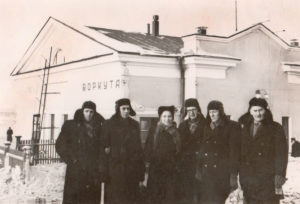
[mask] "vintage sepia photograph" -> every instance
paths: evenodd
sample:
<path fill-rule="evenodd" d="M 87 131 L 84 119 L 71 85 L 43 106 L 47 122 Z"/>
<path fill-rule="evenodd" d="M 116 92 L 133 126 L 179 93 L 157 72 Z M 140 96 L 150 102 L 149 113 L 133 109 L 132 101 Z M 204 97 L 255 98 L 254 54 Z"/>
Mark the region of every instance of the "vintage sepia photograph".
<path fill-rule="evenodd" d="M 0 0 L 0 204 L 300 204 L 300 0 L 132 0 L 51 0 Z"/>

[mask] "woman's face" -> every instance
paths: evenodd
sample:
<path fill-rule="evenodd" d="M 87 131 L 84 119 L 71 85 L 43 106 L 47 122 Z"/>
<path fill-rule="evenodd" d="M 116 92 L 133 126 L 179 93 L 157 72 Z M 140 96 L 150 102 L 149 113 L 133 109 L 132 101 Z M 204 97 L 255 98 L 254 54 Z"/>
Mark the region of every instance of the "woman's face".
<path fill-rule="evenodd" d="M 165 125 L 171 125 L 173 121 L 173 117 L 171 112 L 169 111 L 165 111 L 161 114 L 160 121 Z"/>

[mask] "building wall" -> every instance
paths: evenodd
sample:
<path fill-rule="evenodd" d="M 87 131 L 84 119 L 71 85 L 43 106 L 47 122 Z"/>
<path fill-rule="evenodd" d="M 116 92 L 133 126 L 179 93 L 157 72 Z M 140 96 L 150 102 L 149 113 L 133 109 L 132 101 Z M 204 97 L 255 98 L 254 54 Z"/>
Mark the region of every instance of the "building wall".
<path fill-rule="evenodd" d="M 84 101 L 91 100 L 95 102 L 97 106 L 97 111 L 104 115 L 107 119 L 113 113 L 115 100 L 119 98 L 127 87 L 128 83 L 121 73 L 120 63 L 113 62 L 109 63 L 99 62 L 90 62 L 80 63 L 59 68 L 53 69 L 49 77 L 48 93 L 51 92 L 59 92 L 59 94 L 48 94 L 46 100 L 46 106 L 44 120 L 44 126 L 49 128 L 51 119 L 51 114 L 55 114 L 55 137 L 57 137 L 64 120 L 64 115 L 67 114 L 69 119 L 72 119 L 76 109 L 81 108 Z M 29 76 L 27 75 L 16 80 L 15 84 L 16 96 L 17 118 L 16 129 L 15 133 L 23 136 L 23 139 L 30 139 L 32 132 L 32 119 L 33 115 L 38 113 L 39 102 L 41 91 L 42 77 L 41 73 Z M 44 139 L 49 139 L 50 130 L 45 130 L 43 135 Z M 113 72 L 109 70 L 114 70 Z"/>
<path fill-rule="evenodd" d="M 82 106 L 82 103 L 87 100 L 91 100 L 95 102 L 97 106 L 97 111 L 102 114 L 105 118 L 109 118 L 115 111 L 115 101 L 122 97 L 130 98 L 133 106 L 137 113 L 135 119 L 139 120 L 142 117 L 157 117 L 157 108 L 161 105 L 180 105 L 180 83 L 179 70 L 176 59 L 168 59 L 139 56 L 126 56 L 120 60 L 119 55 L 108 56 L 109 60 L 102 58 L 95 61 L 90 61 L 73 65 L 67 65 L 58 68 L 52 69 L 49 78 L 48 92 L 59 92 L 59 94 L 51 94 L 47 95 L 44 123 L 45 128 L 51 126 L 51 114 L 54 114 L 54 125 L 56 128 L 54 131 L 54 139 L 58 136 L 65 114 L 68 114 L 69 119 L 72 119 L 75 111 Z M 41 89 L 42 77 L 41 72 L 39 76 L 35 75 L 24 77 L 16 81 L 17 89 L 24 103 L 17 103 L 18 112 L 17 125 L 17 132 L 25 138 L 30 139 L 32 128 L 32 115 L 38 112 L 39 101 Z M 44 130 L 42 136 L 45 139 L 49 139 L 51 134 L 51 130 Z M 131 62 L 123 62 L 128 59 Z M 24 121 L 23 123 L 18 121 Z"/>
<path fill-rule="evenodd" d="M 232 119 L 237 120 L 240 115 L 247 111 L 249 99 L 255 96 L 255 90 L 260 89 L 264 89 L 267 93 L 269 97 L 268 101 L 271 109 L 277 122 L 281 123 L 282 117 L 287 116 L 291 117 L 292 129 L 292 137 L 296 137 L 300 140 L 300 127 L 296 124 L 300 124 L 300 109 L 298 104 L 300 103 L 300 85 L 293 84 L 289 84 L 286 76 L 281 67 L 281 62 L 284 61 L 288 51 L 283 48 L 272 39 L 264 34 L 262 31 L 256 30 L 256 31 L 227 43 L 217 43 L 206 41 L 201 42 L 201 46 L 205 51 L 231 55 L 242 59 L 241 63 L 235 68 L 228 69 L 226 79 L 210 79 L 198 78 L 197 81 L 198 90 L 197 95 L 200 101 L 202 107 L 207 105 L 210 100 L 217 99 L 223 102 L 227 113 L 232 116 Z"/>
<path fill-rule="evenodd" d="M 131 99 L 137 103 L 142 105 L 148 109 L 152 109 L 157 110 L 158 107 L 162 105 L 172 105 L 177 106 L 181 105 L 180 102 L 180 79 L 176 78 L 151 77 L 130 77 L 130 93 L 129 95 Z"/>

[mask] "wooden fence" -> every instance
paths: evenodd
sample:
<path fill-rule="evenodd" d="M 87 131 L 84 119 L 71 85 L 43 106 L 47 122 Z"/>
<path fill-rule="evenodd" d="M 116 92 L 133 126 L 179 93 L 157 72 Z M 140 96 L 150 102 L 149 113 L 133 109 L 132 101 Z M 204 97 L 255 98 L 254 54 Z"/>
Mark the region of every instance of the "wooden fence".
<path fill-rule="evenodd" d="M 59 155 L 56 153 L 55 144 L 55 140 L 39 140 L 41 141 L 35 140 L 21 140 L 19 144 L 17 145 L 17 149 L 21 151 L 24 146 L 31 146 L 32 152 L 32 156 L 31 163 L 32 165 L 43 164 L 48 164 L 61 162 Z"/>

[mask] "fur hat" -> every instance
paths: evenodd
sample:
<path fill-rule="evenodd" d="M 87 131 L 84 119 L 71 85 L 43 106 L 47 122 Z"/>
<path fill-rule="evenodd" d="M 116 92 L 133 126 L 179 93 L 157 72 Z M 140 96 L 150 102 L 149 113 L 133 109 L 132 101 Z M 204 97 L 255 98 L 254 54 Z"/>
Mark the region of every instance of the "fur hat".
<path fill-rule="evenodd" d="M 266 111 L 268 108 L 268 104 L 266 100 L 262 98 L 257 98 L 256 97 L 252 98 L 249 102 L 249 110 L 250 110 L 252 106 L 259 106 L 265 109 Z"/>
<path fill-rule="evenodd" d="M 82 106 L 82 110 L 84 110 L 86 108 L 91 109 L 96 112 L 96 104 L 94 102 L 90 101 L 85 101 Z"/>
<path fill-rule="evenodd" d="M 131 116 L 135 116 L 136 114 L 136 113 L 133 109 L 131 105 L 131 103 L 129 99 L 127 98 L 123 98 L 118 100 L 115 102 L 115 109 L 117 110 L 115 110 L 118 115 L 120 111 L 120 107 L 124 105 L 129 105 L 130 111 L 129 115 Z"/>
<path fill-rule="evenodd" d="M 219 110 L 220 114 L 220 115 L 223 119 L 226 115 L 224 111 L 224 109 L 223 105 L 220 101 L 214 100 L 212 101 L 208 104 L 207 111 L 207 115 L 206 117 L 209 122 L 211 121 L 210 115 L 209 114 L 209 110 Z"/>
<path fill-rule="evenodd" d="M 158 109 L 158 114 L 160 118 L 161 116 L 164 111 L 168 111 L 171 112 L 173 118 L 174 118 L 175 108 L 174 106 L 160 106 Z"/>
<path fill-rule="evenodd" d="M 220 101 L 214 100 L 212 101 L 208 104 L 207 110 L 209 111 L 210 110 L 219 110 L 221 114 L 224 114 L 224 109 L 223 105 Z"/>
<path fill-rule="evenodd" d="M 192 107 L 196 107 L 200 113 L 201 111 L 200 106 L 196 98 L 188 98 L 190 99 L 186 99 L 184 104 L 185 108 Z"/>

